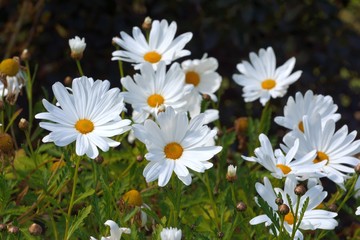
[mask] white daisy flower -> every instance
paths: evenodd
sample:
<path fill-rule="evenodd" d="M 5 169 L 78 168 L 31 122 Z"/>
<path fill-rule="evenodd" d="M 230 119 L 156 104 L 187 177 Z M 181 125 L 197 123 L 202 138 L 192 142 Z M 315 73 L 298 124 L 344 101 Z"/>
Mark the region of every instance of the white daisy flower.
<path fill-rule="evenodd" d="M 270 171 L 272 176 L 280 179 L 290 174 L 296 175 L 300 179 L 305 179 L 318 176 L 317 172 L 319 172 L 321 167 L 325 166 L 325 163 L 316 164 L 314 165 L 312 161 L 316 156 L 316 150 L 309 151 L 301 158 L 294 160 L 294 157 L 297 152 L 299 148 L 299 140 L 296 140 L 285 156 L 280 149 L 276 149 L 274 153 L 270 140 L 265 134 L 260 134 L 259 139 L 261 147 L 256 148 L 254 152 L 256 157 L 251 157 L 241 156 L 248 161 L 257 162 L 263 166 Z"/>
<path fill-rule="evenodd" d="M 186 105 L 186 101 L 183 97 L 189 92 L 190 92 L 193 86 L 185 85 L 184 80 L 184 74 L 180 68 L 179 64 L 177 63 L 172 64 L 168 72 L 166 72 L 166 66 L 164 62 L 160 62 L 157 70 L 154 70 L 150 63 L 144 63 L 140 69 L 141 74 L 135 74 L 133 79 L 129 76 L 121 79 L 122 85 L 126 88 L 127 92 L 122 93 L 124 97 L 125 102 L 130 103 L 134 109 L 133 114 L 133 120 L 137 123 L 142 123 L 151 115 L 155 116 L 158 112 L 168 106 L 172 106 L 175 110 L 179 110 Z"/>
<path fill-rule="evenodd" d="M 274 121 L 279 125 L 292 130 L 299 130 L 303 132 L 304 128 L 302 120 L 305 115 L 311 117 L 315 114 L 319 114 L 322 121 L 323 126 L 327 120 L 332 119 L 336 122 L 341 118 L 340 114 L 336 112 L 339 106 L 335 105 L 331 96 L 314 95 L 312 91 L 308 90 L 304 96 L 299 92 L 296 93 L 295 98 L 289 97 L 286 105 L 284 108 L 284 116 L 275 117 Z"/>
<path fill-rule="evenodd" d="M 299 209 L 297 219 L 300 218 L 301 211 L 307 198 L 309 198 L 309 202 L 303 217 L 298 229 L 305 230 L 325 229 L 328 230 L 334 229 L 338 224 L 334 218 L 338 215 L 336 213 L 315 208 L 320 205 L 327 196 L 327 192 L 323 191 L 323 187 L 321 185 L 317 185 L 307 190 L 305 194 L 299 199 Z M 265 200 L 269 206 L 273 209 L 273 213 L 277 215 L 280 220 L 277 210 L 278 212 L 278 207 L 275 201 L 279 193 L 284 203 L 295 211 L 298 200 L 298 196 L 293 192 L 298 183 L 294 176 L 290 176 L 286 178 L 284 190 L 276 187 L 274 190 L 269 180 L 265 177 L 264 180 L 264 184 L 258 183 L 255 186 L 257 191 L 261 198 Z M 284 229 L 291 235 L 293 229 L 295 218 L 291 211 L 284 217 Z M 273 224 L 270 218 L 266 215 L 260 215 L 250 220 L 250 224 L 254 225 L 262 223 L 265 223 L 265 226 L 269 226 Z M 295 234 L 295 239 L 303 239 L 304 237 L 301 231 L 297 230 Z M 287 194 L 291 198 L 291 203 L 288 202 Z M 276 229 L 277 235 L 280 229 Z M 257 201 L 256 196 L 255 199 Z"/>
<path fill-rule="evenodd" d="M 82 58 L 83 54 L 84 51 L 86 47 L 85 38 L 82 38 L 82 39 L 77 36 L 74 37 L 76 38 L 69 39 L 69 44 L 71 51 L 71 57 L 76 60 L 80 60 Z"/>
<path fill-rule="evenodd" d="M 130 125 L 131 121 L 127 119 L 121 119 L 120 114 L 124 108 L 123 99 L 118 88 L 109 89 L 111 84 L 107 80 L 103 81 L 99 80 L 95 81 L 92 78 L 82 77 L 73 80 L 72 85 L 72 93 L 69 93 L 67 89 L 59 82 L 53 84 L 52 89 L 60 107 L 53 105 L 43 98 L 43 105 L 48 112 L 38 113 L 34 118 L 48 120 L 52 122 L 41 122 L 39 126 L 51 132 L 43 138 L 43 142 L 53 142 L 58 146 L 65 146 L 76 141 L 76 154 L 80 156 L 85 154 L 92 159 L 98 156 L 98 147 L 103 151 L 108 151 L 110 147 L 115 147 L 121 144 L 109 138 L 121 134 L 130 129 Z"/>
<path fill-rule="evenodd" d="M 207 53 L 201 58 L 203 59 L 187 60 L 181 63 L 181 66 L 185 74 L 185 82 L 188 84 L 192 84 L 194 87 L 187 97 L 188 101 L 188 110 L 191 116 L 194 116 L 200 113 L 201 109 L 202 94 L 208 94 L 213 101 L 217 101 L 217 97 L 214 93 L 219 89 L 222 79 L 220 75 L 216 71 L 218 67 L 218 62 L 214 57 L 207 58 Z"/>
<path fill-rule="evenodd" d="M 133 38 L 124 32 L 120 32 L 121 38 L 117 37 L 112 38 L 114 42 L 125 50 L 117 50 L 112 53 L 112 60 L 120 60 L 135 63 L 135 69 L 139 69 L 141 64 L 145 62 L 151 63 L 155 70 L 159 62 L 164 61 L 168 66 L 172 61 L 185 56 L 190 55 L 190 51 L 182 49 L 191 40 L 192 36 L 190 32 L 182 34 L 174 39 L 177 28 L 176 22 L 171 22 L 170 26 L 166 20 L 158 21 L 158 20 L 153 21 L 149 37 L 149 41 L 147 41 L 139 27 L 133 27 Z"/>
<path fill-rule="evenodd" d="M 207 146 L 209 140 L 215 137 L 217 132 L 204 125 L 205 117 L 202 113 L 189 121 L 186 112 L 177 113 L 169 106 L 165 111 L 160 113 L 157 118 L 157 123 L 149 119 L 145 121 L 144 125 L 136 124 L 133 127 L 135 135 L 141 142 L 145 143 L 148 152 L 144 157 L 151 162 L 145 168 L 143 174 L 147 182 L 150 182 L 158 179 L 158 185 L 162 187 L 166 185 L 170 179 L 173 171 L 185 185 L 190 185 L 192 180 L 191 176 L 187 168 L 189 168 L 197 172 L 203 172 L 207 169 L 211 168 L 213 164 L 207 161 L 223 149 L 219 146 Z"/>
<path fill-rule="evenodd" d="M 21 66 L 20 67 L 19 58 L 16 57 L 12 58 L 4 59 L 0 64 L 0 74 L 2 78 L 2 81 L 0 81 L 0 96 L 6 96 L 6 100 L 7 100 L 12 104 L 16 102 L 17 98 L 21 91 L 22 87 L 26 86 L 25 85 L 25 78 L 26 80 L 25 74 Z"/>
<path fill-rule="evenodd" d="M 102 237 L 101 240 L 120 240 L 123 233 L 127 234 L 131 234 L 131 229 L 129 228 L 120 228 L 117 224 L 117 223 L 111 220 L 107 220 L 104 224 L 110 227 L 110 236 L 106 237 Z M 92 237 L 90 237 L 90 240 L 97 240 L 96 238 Z"/>
<path fill-rule="evenodd" d="M 303 120 L 304 126 L 304 133 L 299 131 L 293 134 L 286 135 L 283 140 L 285 144 L 281 146 L 284 151 L 287 152 L 289 148 L 293 143 L 295 138 L 298 138 L 300 142 L 299 149 L 295 155 L 295 159 L 299 159 L 306 155 L 310 151 L 316 150 L 316 156 L 313 160 L 313 164 L 324 161 L 327 164 L 321 168 L 321 173 L 344 189 L 343 183 L 348 178 L 350 173 L 354 173 L 354 166 L 360 163 L 360 160 L 353 156 L 360 152 L 360 140 L 354 141 L 358 132 L 354 131 L 349 134 L 347 126 L 345 124 L 342 128 L 335 132 L 335 123 L 333 119 L 329 119 L 322 127 L 322 121 L 319 114 L 310 117 L 304 116 Z"/>
<path fill-rule="evenodd" d="M 298 71 L 290 75 L 290 74 L 294 67 L 295 63 L 295 58 L 293 57 L 280 67 L 276 68 L 276 60 L 273 48 L 269 47 L 266 49 L 260 49 L 258 56 L 253 52 L 249 53 L 251 64 L 247 61 L 238 64 L 237 68 L 241 74 L 233 74 L 233 80 L 239 85 L 243 86 L 243 95 L 245 102 L 251 102 L 260 98 L 261 105 L 265 105 L 271 98 L 283 97 L 286 93 L 289 86 L 300 78 L 302 71 Z"/>
<path fill-rule="evenodd" d="M 171 228 L 164 228 L 161 232 L 160 234 L 161 240 L 181 240 L 182 234 L 182 233 L 181 229 L 174 228 L 170 227 Z"/>
<path fill-rule="evenodd" d="M 355 213 L 356 215 L 360 215 L 360 206 L 358 207 L 357 208 L 357 209 Z"/>

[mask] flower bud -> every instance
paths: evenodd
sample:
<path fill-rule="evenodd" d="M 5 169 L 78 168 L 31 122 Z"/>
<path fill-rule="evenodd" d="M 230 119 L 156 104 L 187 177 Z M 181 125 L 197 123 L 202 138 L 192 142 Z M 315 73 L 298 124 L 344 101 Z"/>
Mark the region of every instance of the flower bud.
<path fill-rule="evenodd" d="M 354 169 L 355 169 L 355 171 L 359 176 L 360 174 L 360 164 L 356 165 Z"/>
<path fill-rule="evenodd" d="M 328 207 L 329 211 L 333 212 L 337 212 L 337 205 L 333 203 L 334 204 L 330 204 Z"/>
<path fill-rule="evenodd" d="M 279 197 L 278 196 L 275 200 L 275 203 L 279 206 L 283 204 L 283 199 Z"/>
<path fill-rule="evenodd" d="M 37 236 L 41 235 L 42 231 L 42 227 L 39 224 L 33 223 L 28 229 L 31 235 L 36 236 Z"/>
<path fill-rule="evenodd" d="M 20 59 L 23 61 L 28 61 L 30 58 L 30 51 L 29 53 L 28 49 L 24 49 L 21 54 Z"/>
<path fill-rule="evenodd" d="M 137 163 L 138 162 L 142 162 L 144 158 L 142 155 L 137 155 L 136 158 Z"/>
<path fill-rule="evenodd" d="M 230 182 L 234 182 L 237 178 L 236 172 L 237 168 L 237 167 L 232 166 L 234 165 L 229 165 L 227 170 L 226 179 Z"/>
<path fill-rule="evenodd" d="M 71 86 L 72 84 L 73 79 L 69 76 L 67 76 L 66 78 L 65 76 L 64 82 L 65 86 Z"/>
<path fill-rule="evenodd" d="M 8 226 L 7 231 L 9 232 L 7 233 L 15 234 L 19 233 L 19 228 L 15 226 Z"/>
<path fill-rule="evenodd" d="M 144 20 L 144 22 L 142 24 L 142 29 L 145 30 L 150 30 L 151 28 L 152 20 L 148 15 Z"/>
<path fill-rule="evenodd" d="M 99 155 L 94 159 L 95 163 L 99 164 L 99 165 L 103 163 L 104 159 L 101 155 Z"/>
<path fill-rule="evenodd" d="M 281 204 L 280 206 L 279 204 L 278 211 L 280 214 L 285 216 L 286 215 L 290 212 L 290 211 L 289 207 L 285 204 Z"/>
<path fill-rule="evenodd" d="M 0 223 L 0 232 L 2 232 L 6 230 L 7 229 L 7 225 L 2 223 L 1 225 Z"/>
<path fill-rule="evenodd" d="M 19 129 L 25 131 L 27 130 L 29 126 L 29 122 L 24 118 L 21 118 L 18 124 Z"/>
<path fill-rule="evenodd" d="M 243 202 L 239 202 L 238 204 L 237 202 L 236 209 L 241 212 L 242 212 L 246 210 L 247 209 L 247 205 Z"/>
<path fill-rule="evenodd" d="M 295 194 L 299 196 L 303 196 L 306 192 L 306 189 L 304 185 L 300 184 L 296 186 L 294 190 Z"/>
<path fill-rule="evenodd" d="M 222 239 L 224 237 L 224 233 L 222 232 L 218 232 L 218 234 L 217 234 L 219 239 Z"/>

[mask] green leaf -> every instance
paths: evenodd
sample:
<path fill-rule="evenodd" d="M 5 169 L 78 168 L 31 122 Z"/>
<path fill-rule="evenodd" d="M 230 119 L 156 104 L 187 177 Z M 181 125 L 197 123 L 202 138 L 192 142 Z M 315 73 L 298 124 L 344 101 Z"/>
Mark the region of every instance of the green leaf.
<path fill-rule="evenodd" d="M 71 239 L 72 234 L 78 229 L 82 226 L 85 219 L 90 213 L 92 209 L 92 206 L 90 205 L 80 210 L 78 214 L 74 219 L 72 222 L 68 232 L 67 239 Z"/>
<path fill-rule="evenodd" d="M 94 189 L 90 189 L 85 192 L 81 194 L 80 195 L 74 202 L 74 205 L 81 201 L 82 200 L 94 194 L 95 192 L 95 190 Z"/>

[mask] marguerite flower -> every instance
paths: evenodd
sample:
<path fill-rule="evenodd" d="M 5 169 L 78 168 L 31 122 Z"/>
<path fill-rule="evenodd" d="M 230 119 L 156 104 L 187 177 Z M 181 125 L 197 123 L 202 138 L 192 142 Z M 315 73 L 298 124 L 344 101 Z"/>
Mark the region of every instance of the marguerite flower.
<path fill-rule="evenodd" d="M 161 240 L 181 240 L 182 234 L 182 233 L 181 229 L 174 228 L 170 227 L 171 228 L 164 228 L 161 232 L 160 234 Z"/>
<path fill-rule="evenodd" d="M 304 96 L 299 92 L 296 93 L 295 98 L 289 97 L 286 105 L 284 108 L 284 116 L 275 117 L 274 121 L 279 125 L 292 130 L 299 130 L 304 132 L 304 128 L 302 120 L 305 115 L 311 117 L 315 114 L 319 114 L 322 121 L 323 126 L 327 120 L 332 119 L 336 122 L 340 119 L 341 115 L 336 112 L 338 108 L 336 104 L 335 105 L 331 96 L 314 95 L 312 91 L 308 90 Z"/>
<path fill-rule="evenodd" d="M 171 22 L 170 26 L 166 20 L 159 21 L 153 20 L 148 42 L 141 31 L 138 27 L 133 27 L 133 38 L 124 32 L 120 32 L 121 38 L 117 37 L 112 38 L 114 42 L 125 50 L 117 50 L 112 53 L 112 60 L 120 60 L 135 63 L 135 69 L 139 69 L 141 64 L 145 62 L 151 63 L 155 69 L 160 61 L 164 61 L 168 66 L 172 61 L 185 56 L 190 55 L 190 51 L 182 49 L 191 40 L 192 36 L 190 32 L 182 34 L 174 39 L 177 28 L 176 22 Z"/>
<path fill-rule="evenodd" d="M 120 228 L 115 222 L 111 220 L 107 220 L 104 224 L 110 227 L 110 236 L 106 237 L 102 237 L 101 240 L 120 240 L 121 238 L 122 233 L 129 234 L 131 233 L 131 229 L 129 228 Z M 90 237 L 90 240 L 97 240 L 96 238 L 92 237 Z"/>
<path fill-rule="evenodd" d="M 110 137 L 121 134 L 130 129 L 130 125 L 131 121 L 127 119 L 121 119 L 120 114 L 124 108 L 123 99 L 118 88 L 114 88 L 109 90 L 110 84 L 107 80 L 103 81 L 99 80 L 95 81 L 92 78 L 83 77 L 72 80 L 72 94 L 59 82 L 53 84 L 52 88 L 56 99 L 57 99 L 59 107 L 56 106 L 43 99 L 43 105 L 48 112 L 38 113 L 34 118 L 48 120 L 52 122 L 41 122 L 39 126 L 51 132 L 43 138 L 43 142 L 53 142 L 58 146 L 65 146 L 76 141 L 76 154 L 80 156 L 85 154 L 92 159 L 98 156 L 99 152 L 97 146 L 103 151 L 108 151 L 110 147 L 117 147 L 120 143 L 108 138 Z"/>
<path fill-rule="evenodd" d="M 150 114 L 154 116 L 161 110 L 168 106 L 172 106 L 175 110 L 179 110 L 186 104 L 186 100 L 184 98 L 185 94 L 191 91 L 192 86 L 184 84 L 184 74 L 180 68 L 179 64 L 177 63 L 172 64 L 168 72 L 166 72 L 166 66 L 164 62 L 160 62 L 157 70 L 154 70 L 150 63 L 144 63 L 140 69 L 141 74 L 135 74 L 133 79 L 129 76 L 121 79 L 122 85 L 126 88 L 127 92 L 122 93 L 125 101 L 131 104 L 134 110 L 133 113 L 133 120 L 137 123 L 142 123 L 148 118 Z"/>
<path fill-rule="evenodd" d="M 357 209 L 355 213 L 356 215 L 360 215 L 360 206 L 358 207 L 357 208 Z"/>
<path fill-rule="evenodd" d="M 213 101 L 217 101 L 217 97 L 214 93 L 219 89 L 222 79 L 220 75 L 216 71 L 218 67 L 218 62 L 214 57 L 207 58 L 207 55 L 205 54 L 202 59 L 188 60 L 184 61 L 181 65 L 183 70 L 185 74 L 185 82 L 194 86 L 193 90 L 187 95 L 188 103 L 188 110 L 191 116 L 194 116 L 200 113 L 201 107 L 202 94 L 209 95 Z"/>
<path fill-rule="evenodd" d="M 249 53 L 251 64 L 247 61 L 238 64 L 237 68 L 241 74 L 233 74 L 233 80 L 239 85 L 243 86 L 243 95 L 245 102 L 251 102 L 260 98 L 261 105 L 265 105 L 269 100 L 271 98 L 283 97 L 286 93 L 289 86 L 300 78 L 302 71 L 298 71 L 290 75 L 290 74 L 294 67 L 295 63 L 295 58 L 293 57 L 280 67 L 276 68 L 276 60 L 273 48 L 269 47 L 266 49 L 260 49 L 258 56 L 253 52 Z"/>
<path fill-rule="evenodd" d="M 299 201 L 299 209 L 297 219 L 299 219 L 305 202 L 308 197 L 309 201 L 308 206 L 306 207 L 304 215 L 300 224 L 299 229 L 304 230 L 324 229 L 329 230 L 334 229 L 338 224 L 334 218 L 337 216 L 337 213 L 319 209 L 315 209 L 324 201 L 327 195 L 327 191 L 323 191 L 323 187 L 320 185 L 313 186 L 302 195 L 299 200 L 294 190 L 298 183 L 293 175 L 286 178 L 284 190 L 276 188 L 274 190 L 269 180 L 265 177 L 264 180 L 264 184 L 258 183 L 255 186 L 257 191 L 261 198 L 265 200 L 269 206 L 273 209 L 273 213 L 277 215 L 280 220 L 277 210 L 278 212 L 278 207 L 275 201 L 279 193 L 283 201 L 283 203 L 293 209 L 295 213 L 297 204 Z M 295 222 L 295 217 L 291 211 L 284 217 L 284 229 L 291 235 L 294 225 L 299 223 Z M 253 225 L 263 223 L 267 226 L 274 224 L 266 214 L 255 217 L 249 221 Z M 298 230 L 295 232 L 295 239 L 303 239 L 304 237 L 302 233 Z M 291 203 L 288 202 L 287 194 L 291 198 Z M 280 229 L 276 229 L 277 235 Z M 272 235 L 275 233 L 271 231 Z M 257 198 L 255 198 L 256 202 Z"/>
<path fill-rule="evenodd" d="M 78 36 L 75 36 L 75 38 L 69 39 L 69 44 L 71 51 L 71 57 L 76 60 L 80 60 L 83 56 L 83 53 L 86 47 L 85 38 L 80 39 Z"/>
<path fill-rule="evenodd" d="M 143 174 L 147 182 L 150 182 L 158 179 L 158 185 L 162 187 L 166 185 L 170 179 L 173 171 L 185 185 L 190 185 L 192 179 L 187 167 L 197 172 L 203 172 L 207 169 L 211 168 L 213 164 L 208 162 L 213 156 L 221 151 L 222 147 L 218 146 L 208 146 L 208 141 L 216 136 L 216 131 L 212 130 L 204 124 L 205 116 L 200 114 L 189 121 L 186 112 L 182 112 L 176 113 L 170 106 L 163 112 L 159 113 L 157 119 L 157 123 L 149 119 L 145 121 L 144 125 L 137 124 L 133 125 L 135 135 L 141 142 L 145 143 L 148 152 L 144 157 L 151 162 L 145 168 Z"/>
<path fill-rule="evenodd" d="M 4 59 L 0 64 L 0 79 L 1 77 L 0 86 L 0 96 L 6 96 L 6 100 L 11 104 L 13 104 L 16 102 L 17 98 L 20 93 L 22 88 L 25 84 L 25 74 L 19 62 L 19 58 L 15 57 L 13 58 Z"/>
<path fill-rule="evenodd" d="M 276 149 L 274 153 L 271 143 L 268 138 L 265 134 L 259 134 L 260 147 L 256 148 L 254 152 L 256 157 L 251 157 L 241 156 L 248 161 L 257 162 L 263 166 L 270 171 L 272 176 L 280 179 L 290 174 L 296 175 L 300 179 L 306 179 L 310 177 L 315 177 L 320 170 L 326 163 L 315 164 L 315 166 L 312 161 L 316 156 L 316 151 L 309 151 L 300 159 L 294 160 L 294 157 L 297 152 L 299 148 L 299 140 L 296 140 L 290 150 L 289 150 L 285 156 L 280 149 Z"/>
<path fill-rule="evenodd" d="M 286 153 L 291 145 L 292 146 L 295 138 L 298 138 L 300 143 L 299 149 L 295 155 L 295 159 L 299 159 L 305 156 L 310 151 L 316 150 L 316 156 L 313 160 L 313 163 L 318 163 L 323 161 L 327 164 L 321 168 L 321 173 L 325 176 L 343 188 L 344 188 L 343 183 L 349 176 L 347 175 L 354 172 L 354 166 L 360 163 L 360 160 L 353 156 L 360 152 L 360 140 L 353 141 L 356 137 L 357 132 L 353 131 L 349 135 L 347 126 L 345 124 L 342 128 L 335 132 L 335 123 L 333 119 L 329 119 L 322 127 L 322 121 L 319 114 L 316 114 L 311 117 L 304 116 L 303 120 L 304 126 L 304 133 L 298 131 L 293 134 L 285 136 L 283 140 L 285 144 L 281 146 Z"/>

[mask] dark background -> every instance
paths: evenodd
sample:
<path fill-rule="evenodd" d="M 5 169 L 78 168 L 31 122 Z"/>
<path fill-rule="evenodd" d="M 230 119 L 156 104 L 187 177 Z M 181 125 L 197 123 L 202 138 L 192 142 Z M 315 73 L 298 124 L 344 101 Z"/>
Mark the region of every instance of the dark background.
<path fill-rule="evenodd" d="M 199 0 L 155 1 L 147 0 L 125 1 L 107 1 L 75 0 L 71 1 L 53 0 L 26 1 L 0 0 L 0 55 L 5 58 L 20 54 L 24 48 L 28 48 L 31 54 L 31 66 L 38 64 L 39 68 L 34 89 L 35 99 L 40 100 L 44 95 L 41 87 L 49 89 L 54 82 L 63 81 L 66 76 L 78 77 L 75 62 L 69 57 L 70 51 L 67 40 L 77 35 L 85 38 L 87 45 L 82 62 L 85 75 L 98 79 L 109 79 L 114 86 L 119 86 L 119 72 L 117 62 L 111 61 L 111 54 L 115 49 L 110 40 L 122 30 L 130 34 L 133 26 L 140 26 L 146 16 L 159 20 L 177 21 L 178 27 L 177 35 L 186 32 L 193 32 L 193 38 L 185 47 L 192 52 L 191 56 L 179 60 L 199 58 L 206 52 L 209 56 L 217 58 L 219 62 L 218 72 L 224 77 L 224 94 L 221 100 L 220 113 L 223 124 L 230 127 L 236 117 L 248 115 L 241 94 L 243 89 L 232 81 L 232 74 L 237 73 L 236 64 L 243 60 L 248 60 L 249 52 L 272 46 L 277 56 L 277 65 L 283 64 L 289 57 L 296 56 L 295 70 L 303 70 L 302 77 L 290 87 L 287 95 L 281 99 L 271 100 L 277 108 L 275 115 L 280 115 L 288 97 L 294 95 L 297 90 L 304 93 L 308 88 L 319 94 L 332 95 L 343 117 L 338 126 L 348 123 L 350 130 L 360 129 L 360 80 L 359 76 L 360 62 L 360 18 L 358 14 L 360 7 L 360 1 L 313 0 L 301 1 L 273 1 Z M 258 100 L 250 105 L 254 115 L 258 115 L 262 108 Z M 125 72 L 128 76 L 134 72 L 129 63 L 125 63 Z M 18 104 L 22 105 L 26 98 L 23 95 Z"/>

